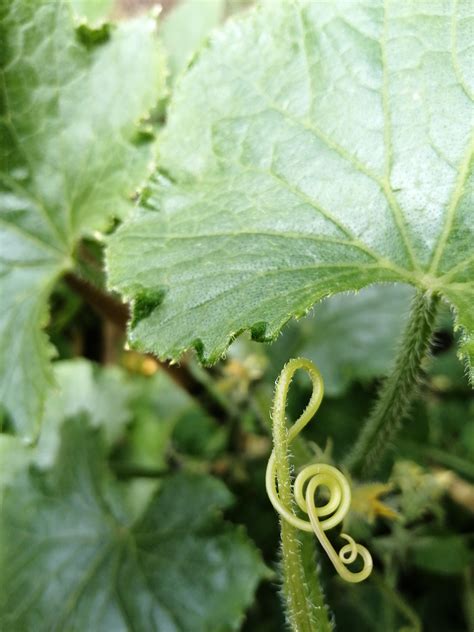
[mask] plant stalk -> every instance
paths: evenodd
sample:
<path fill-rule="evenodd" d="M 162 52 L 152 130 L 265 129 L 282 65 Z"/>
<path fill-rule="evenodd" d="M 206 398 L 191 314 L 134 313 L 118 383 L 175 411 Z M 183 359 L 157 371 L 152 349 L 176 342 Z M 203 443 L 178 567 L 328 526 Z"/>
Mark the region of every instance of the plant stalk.
<path fill-rule="evenodd" d="M 329 621 L 328 612 L 323 602 L 322 591 L 319 585 L 316 568 L 312 568 L 313 577 L 311 583 L 307 581 L 303 556 L 307 551 L 307 545 L 302 551 L 302 544 L 298 530 L 280 516 L 281 542 L 281 568 L 283 579 L 283 592 L 288 620 L 293 632 L 330 632 L 332 627 Z M 279 497 L 283 505 L 287 507 L 293 506 L 293 498 L 288 448 L 288 430 L 286 425 L 284 397 L 277 384 L 272 414 L 273 420 L 273 436 L 275 452 L 276 475 Z"/>
<path fill-rule="evenodd" d="M 168 374 L 175 383 L 185 390 L 194 398 L 198 400 L 202 406 L 218 423 L 223 424 L 230 416 L 229 409 L 225 404 L 224 398 L 218 396 L 217 392 L 208 386 L 212 380 L 203 369 L 202 373 L 208 380 L 199 380 L 184 361 L 178 365 L 160 361 L 153 355 L 148 354 L 159 364 L 160 368 Z M 125 336 L 127 323 L 130 316 L 129 306 L 116 298 L 112 295 L 72 272 L 67 272 L 63 278 L 71 289 L 84 299 L 87 304 L 101 317 L 109 321 L 122 330 Z"/>
<path fill-rule="evenodd" d="M 422 363 L 429 349 L 431 339 L 434 329 L 439 296 L 432 293 L 418 291 L 413 300 L 409 320 L 398 349 L 392 374 L 387 378 L 381 389 L 378 400 L 355 445 L 344 464 L 353 475 L 365 478 L 374 475 L 382 461 L 384 454 L 409 412 L 411 404 L 416 393 L 422 370 Z"/>

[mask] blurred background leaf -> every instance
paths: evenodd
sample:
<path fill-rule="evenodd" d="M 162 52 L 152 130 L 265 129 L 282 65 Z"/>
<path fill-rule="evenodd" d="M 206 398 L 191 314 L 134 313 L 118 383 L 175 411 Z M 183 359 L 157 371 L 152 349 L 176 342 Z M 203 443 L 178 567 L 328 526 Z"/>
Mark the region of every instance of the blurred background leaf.
<path fill-rule="evenodd" d="M 61 423 L 60 449 L 54 464 L 46 471 L 26 470 L 6 487 L 3 497 L 0 536 L 0 552 L 3 591 L 0 600 L 0 623 L 4 629 L 83 629 L 108 632 L 130 629 L 131 620 L 135 629 L 178 630 L 199 630 L 236 629 L 252 597 L 257 582 L 267 573 L 257 551 L 242 530 L 223 523 L 218 513 L 232 501 L 223 483 L 206 476 L 178 474 L 166 478 L 140 519 L 131 520 L 104 459 L 106 452 L 101 430 L 92 430 L 85 415 Z"/>
<path fill-rule="evenodd" d="M 365 382 L 387 374 L 394 356 L 395 346 L 406 322 L 413 291 L 409 286 L 396 285 L 373 285 L 355 294 L 339 294 L 323 301 L 311 310 L 311 314 L 297 322 L 291 323 L 268 349 L 269 363 L 268 371 L 269 379 L 274 380 L 288 357 L 308 357 L 319 367 L 324 376 L 326 393 L 331 396 L 343 395 L 354 381 Z M 246 356 L 249 350 L 255 353 L 261 353 L 262 345 L 252 342 L 245 342 L 243 352 Z M 229 354 L 238 353 L 238 343 L 234 343 Z"/>

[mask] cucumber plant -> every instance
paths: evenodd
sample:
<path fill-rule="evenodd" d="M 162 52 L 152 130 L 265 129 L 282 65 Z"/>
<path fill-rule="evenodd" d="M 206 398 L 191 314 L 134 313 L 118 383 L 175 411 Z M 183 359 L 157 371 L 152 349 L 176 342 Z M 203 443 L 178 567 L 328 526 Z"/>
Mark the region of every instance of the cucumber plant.
<path fill-rule="evenodd" d="M 444 501 L 472 512 L 473 411 L 467 384 L 474 382 L 473 9 L 469 0 L 414 2 L 407 0 L 263 0 L 258 3 L 186 0 L 162 17 L 157 12 L 113 22 L 100 16 L 124 11 L 114 1 L 0 0 L 0 296 L 0 495 L 0 584 L 0 627 L 15 630 L 181 630 L 280 629 L 283 620 L 264 608 L 275 597 L 265 581 L 255 603 L 254 594 L 260 581 L 273 578 L 275 515 L 265 493 L 263 466 L 269 457 L 266 488 L 281 519 L 281 573 L 287 621 L 294 630 L 330 630 L 334 614 L 342 627 L 377 618 L 387 630 L 449 622 L 453 631 L 473 624 L 470 538 L 462 518 L 453 527 L 444 522 Z M 450 610 L 436 584 L 427 602 L 402 594 L 398 581 L 408 564 L 414 572 L 455 574 L 467 597 Z M 337 556 L 324 531 L 339 521 L 325 522 L 317 488 L 323 485 L 340 501 L 348 543 Z M 293 360 L 282 370 L 272 403 L 272 381 L 292 356 L 309 355 L 322 370 L 322 378 L 311 361 Z M 307 409 L 308 384 L 297 374 L 286 406 L 291 376 L 303 366 L 314 384 Z M 296 436 L 321 404 L 323 377 L 329 392 L 317 415 L 323 419 Z M 246 501 L 255 502 L 263 533 L 245 512 Z M 336 590 L 333 571 L 357 584 Z M 333 567 L 315 547 L 311 533 L 324 545 Z M 290 473 L 294 467 L 296 504 L 292 502 Z M 377 520 L 386 521 L 386 534 L 377 531 Z M 297 420 L 288 430 L 285 410 Z M 272 409 L 274 453 L 269 441 Z M 235 492 L 237 512 L 225 484 Z M 315 319 L 303 319 L 315 307 Z"/>

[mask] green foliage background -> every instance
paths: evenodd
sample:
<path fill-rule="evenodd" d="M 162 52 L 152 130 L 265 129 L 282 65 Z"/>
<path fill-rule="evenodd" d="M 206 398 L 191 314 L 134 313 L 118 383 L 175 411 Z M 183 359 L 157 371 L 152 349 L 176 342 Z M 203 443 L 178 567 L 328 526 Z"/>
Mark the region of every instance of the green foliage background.
<path fill-rule="evenodd" d="M 312 130 L 294 132 L 304 92 L 294 15 L 306 18 L 307 53 L 321 13 L 334 11 L 336 49 L 355 39 L 370 61 L 374 50 L 358 9 L 378 10 L 378 2 L 314 3 L 273 2 L 247 14 L 247 2 L 184 0 L 158 16 L 137 2 L 0 0 L 0 212 L 0 374 L 0 629 L 13 632 L 49 631 L 269 632 L 287 629 L 280 594 L 278 520 L 264 492 L 264 473 L 271 446 L 269 413 L 275 379 L 289 357 L 306 356 L 319 365 L 327 391 L 320 412 L 292 453 L 296 465 L 318 459 L 339 465 L 354 445 L 384 377 L 390 372 L 398 340 L 406 324 L 414 287 L 439 290 L 445 298 L 410 418 L 385 457 L 376 481 L 353 480 L 353 505 L 344 528 L 371 550 L 376 565 L 372 577 L 362 585 L 344 585 L 320 551 L 303 542 L 307 562 L 321 581 L 332 620 L 340 631 L 460 631 L 474 629 L 474 404 L 465 361 L 472 353 L 472 192 L 468 159 L 448 195 L 420 179 L 426 206 L 452 227 L 440 235 L 445 251 L 432 246 L 413 208 L 403 209 L 385 192 L 414 244 L 414 266 L 396 230 L 386 242 L 375 206 L 356 221 L 378 223 L 368 242 L 343 236 L 314 219 L 317 189 L 295 190 L 305 168 L 326 164 L 333 174 L 330 204 L 353 203 L 360 209 L 376 198 L 362 161 L 315 148 Z M 441 51 L 418 71 L 432 115 L 450 123 L 436 129 L 443 152 L 422 164 L 442 178 L 441 162 L 464 148 L 472 119 L 468 73 L 474 62 L 469 43 L 469 2 L 460 0 L 456 6 L 432 1 L 421 31 L 408 1 L 391 6 L 403 28 L 422 34 L 410 41 L 407 56 L 418 54 L 418 47 L 436 41 Z M 361 136 L 355 118 L 361 114 L 328 90 L 319 117 L 343 148 L 347 142 L 377 169 L 376 140 Z M 310 234 L 319 238 L 318 265 L 337 264 L 317 281 L 290 267 L 305 264 L 302 245 Z M 442 21 L 451 11 L 457 21 L 456 78 L 449 75 Z M 307 381 L 299 375 L 291 387 L 288 413 L 294 419 L 309 397 Z M 272 108 L 254 92 L 258 81 L 272 94 Z M 128 309 L 111 287 L 132 302 L 133 320 L 127 331 Z M 213 367 L 202 367 L 191 347 L 204 359 L 219 360 Z M 277 138 L 271 166 L 267 162 L 268 141 Z M 366 267 L 367 250 L 376 249 L 376 264 Z M 292 117 L 275 115 L 283 99 Z M 374 68 L 352 67 L 358 78 Z M 341 112 L 348 114 L 338 127 L 330 127 Z M 266 54 L 251 44 L 258 35 Z M 368 39 L 349 27 L 353 19 Z M 181 358 L 176 366 L 156 358 Z M 424 268 L 432 256 L 441 266 Z"/>

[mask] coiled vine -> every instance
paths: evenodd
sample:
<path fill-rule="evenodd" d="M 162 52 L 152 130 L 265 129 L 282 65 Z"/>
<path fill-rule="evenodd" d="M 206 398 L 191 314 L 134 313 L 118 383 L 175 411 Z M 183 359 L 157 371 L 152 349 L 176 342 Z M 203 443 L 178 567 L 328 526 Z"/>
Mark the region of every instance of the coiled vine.
<path fill-rule="evenodd" d="M 361 582 L 369 576 L 372 570 L 372 558 L 369 551 L 346 534 L 340 534 L 348 542 L 337 553 L 325 532 L 341 523 L 350 508 L 351 492 L 349 484 L 343 473 L 329 464 L 317 463 L 308 465 L 299 472 L 292 486 L 289 459 L 289 446 L 317 412 L 322 400 L 324 390 L 322 377 L 313 362 L 299 358 L 290 360 L 283 369 L 276 384 L 272 413 L 274 448 L 269 459 L 266 472 L 266 487 L 269 498 L 282 520 L 282 531 L 283 565 L 289 567 L 283 569 L 285 589 L 290 615 L 296 620 L 300 619 L 300 625 L 294 626 L 298 629 L 312 629 L 310 613 L 303 613 L 304 606 L 301 602 L 305 592 L 304 578 L 298 568 L 299 545 L 294 534 L 294 529 L 314 533 L 339 575 L 348 582 Z M 311 380 L 313 388 L 309 403 L 298 419 L 289 428 L 286 419 L 286 403 L 291 380 L 298 369 L 305 369 Z M 330 495 L 323 505 L 317 505 L 317 492 L 322 487 L 326 488 Z M 362 569 L 355 571 L 348 568 L 359 556 L 362 560 Z M 296 515 L 294 503 L 306 515 L 307 519 Z M 288 531 L 284 523 L 294 528 Z"/>

